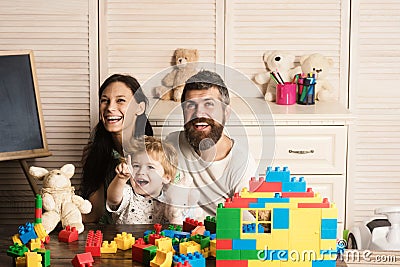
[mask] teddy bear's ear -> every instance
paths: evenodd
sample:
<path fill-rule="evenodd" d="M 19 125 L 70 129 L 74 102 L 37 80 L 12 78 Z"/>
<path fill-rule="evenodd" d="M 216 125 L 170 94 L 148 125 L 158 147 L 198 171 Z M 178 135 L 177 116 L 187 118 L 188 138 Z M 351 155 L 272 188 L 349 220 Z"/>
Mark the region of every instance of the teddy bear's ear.
<path fill-rule="evenodd" d="M 310 55 L 305 55 L 301 57 L 300 60 L 300 64 L 301 66 L 304 62 L 309 56 Z"/>
<path fill-rule="evenodd" d="M 67 178 L 71 178 L 74 174 L 75 168 L 73 164 L 67 164 L 63 166 L 60 170 L 65 174 Z"/>
<path fill-rule="evenodd" d="M 267 62 L 268 58 L 268 56 L 269 56 L 274 52 L 270 51 L 269 52 L 265 52 L 263 55 L 263 61 L 266 62 Z"/>
<path fill-rule="evenodd" d="M 39 180 L 43 180 L 43 179 L 47 173 L 48 175 L 49 171 L 47 169 L 39 167 L 31 166 L 29 169 L 29 174 L 33 176 L 35 178 Z"/>

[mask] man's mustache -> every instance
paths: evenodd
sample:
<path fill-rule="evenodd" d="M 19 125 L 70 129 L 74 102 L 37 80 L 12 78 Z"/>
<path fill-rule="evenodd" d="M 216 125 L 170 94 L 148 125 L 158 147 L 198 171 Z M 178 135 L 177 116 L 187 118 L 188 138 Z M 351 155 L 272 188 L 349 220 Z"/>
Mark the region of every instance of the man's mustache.
<path fill-rule="evenodd" d="M 217 123 L 219 123 L 214 120 L 209 118 L 195 118 L 191 120 L 186 123 L 185 126 L 193 126 L 198 123 L 206 123 L 211 126 L 213 126 L 217 124 Z"/>

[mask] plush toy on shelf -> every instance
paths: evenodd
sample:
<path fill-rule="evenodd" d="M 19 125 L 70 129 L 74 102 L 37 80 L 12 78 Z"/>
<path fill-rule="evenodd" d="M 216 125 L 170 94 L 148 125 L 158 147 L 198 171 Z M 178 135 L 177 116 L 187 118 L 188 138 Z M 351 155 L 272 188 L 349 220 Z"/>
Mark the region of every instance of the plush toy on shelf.
<path fill-rule="evenodd" d="M 267 68 L 267 72 L 263 72 L 255 75 L 254 79 L 256 83 L 265 86 L 266 84 L 265 100 L 271 102 L 276 100 L 276 82 L 270 78 L 270 72 L 279 72 L 279 74 L 283 80 L 283 82 L 291 82 L 295 75 L 301 73 L 301 69 L 300 66 L 295 67 L 295 56 L 289 52 L 276 50 L 277 51 L 264 52 L 263 60 Z"/>
<path fill-rule="evenodd" d="M 315 53 L 314 54 L 302 56 L 300 60 L 301 69 L 304 74 L 308 74 L 311 73 L 315 74 L 316 81 L 315 90 L 315 99 L 321 101 L 331 101 L 335 99 L 334 89 L 330 82 L 326 79 L 329 73 L 333 66 L 333 60 L 322 55 L 323 54 Z"/>
<path fill-rule="evenodd" d="M 199 54 L 197 49 L 189 49 L 179 48 L 174 51 L 175 65 L 172 71 L 167 74 L 161 81 L 162 85 L 155 88 L 155 95 L 163 100 L 173 100 L 177 102 L 181 101 L 181 97 L 185 83 L 189 78 L 198 72 L 196 63 L 199 59 Z"/>
<path fill-rule="evenodd" d="M 47 233 L 52 232 L 60 220 L 64 229 L 68 225 L 71 227 L 76 227 L 78 233 L 82 233 L 84 231 L 84 227 L 81 214 L 87 214 L 91 211 L 92 207 L 91 203 L 79 196 L 75 195 L 74 188 L 71 184 L 70 178 L 74 175 L 75 168 L 73 164 L 65 164 L 62 168 L 49 171 L 44 168 L 32 166 L 30 167 L 29 172 L 33 177 L 39 180 L 43 180 L 43 185 L 41 190 L 44 213 L 42 215 L 42 224 Z"/>

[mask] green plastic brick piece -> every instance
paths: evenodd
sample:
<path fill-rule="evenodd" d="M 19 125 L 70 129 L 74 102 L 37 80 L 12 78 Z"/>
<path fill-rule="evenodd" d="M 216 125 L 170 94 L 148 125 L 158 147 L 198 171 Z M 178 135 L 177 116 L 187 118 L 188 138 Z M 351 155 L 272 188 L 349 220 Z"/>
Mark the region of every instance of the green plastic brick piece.
<path fill-rule="evenodd" d="M 241 256 L 240 251 L 234 250 L 217 250 L 216 253 L 216 258 L 219 260 L 239 260 L 242 258 L 240 258 Z"/>

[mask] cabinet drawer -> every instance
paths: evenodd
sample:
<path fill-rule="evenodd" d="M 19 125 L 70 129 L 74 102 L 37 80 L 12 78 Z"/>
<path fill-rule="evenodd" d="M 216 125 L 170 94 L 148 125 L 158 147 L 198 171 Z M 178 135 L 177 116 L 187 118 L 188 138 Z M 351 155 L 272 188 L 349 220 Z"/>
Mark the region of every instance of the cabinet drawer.
<path fill-rule="evenodd" d="M 345 126 L 292 126 L 279 126 L 275 128 L 275 154 L 273 160 L 273 165 L 278 166 L 288 166 L 293 174 L 344 174 L 346 169 L 346 153 L 347 141 L 346 143 L 347 129 Z"/>

